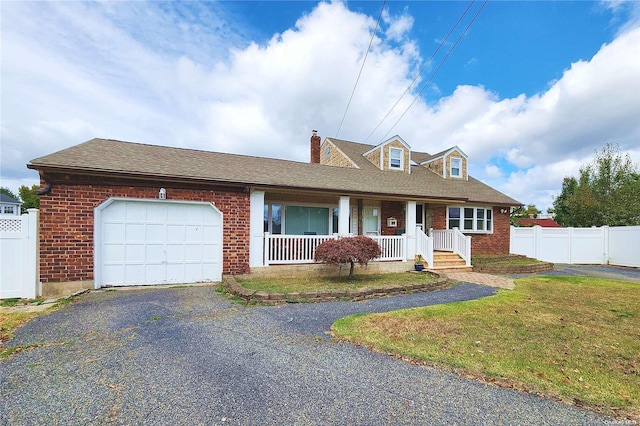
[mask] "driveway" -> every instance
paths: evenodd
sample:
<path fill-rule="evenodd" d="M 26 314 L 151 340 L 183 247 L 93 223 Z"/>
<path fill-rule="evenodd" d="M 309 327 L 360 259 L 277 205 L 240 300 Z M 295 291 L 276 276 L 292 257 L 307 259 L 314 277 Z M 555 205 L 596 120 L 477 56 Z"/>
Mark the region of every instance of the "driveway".
<path fill-rule="evenodd" d="M 606 424 L 608 419 L 568 405 L 466 379 L 439 369 L 416 365 L 360 347 L 334 341 L 326 334 L 333 320 L 356 312 L 375 312 L 485 297 L 497 291 L 491 287 L 462 283 L 447 290 L 357 302 L 335 302 L 312 304 L 295 304 L 273 307 L 244 307 L 230 302 L 209 286 L 103 291 L 92 292 L 54 313 L 39 317 L 21 328 L 9 345 L 40 344 L 37 348 L 17 354 L 0 363 L 0 424 L 29 424 L 272 425 L 363 425 L 382 424 L 405 425 L 565 425 Z"/>

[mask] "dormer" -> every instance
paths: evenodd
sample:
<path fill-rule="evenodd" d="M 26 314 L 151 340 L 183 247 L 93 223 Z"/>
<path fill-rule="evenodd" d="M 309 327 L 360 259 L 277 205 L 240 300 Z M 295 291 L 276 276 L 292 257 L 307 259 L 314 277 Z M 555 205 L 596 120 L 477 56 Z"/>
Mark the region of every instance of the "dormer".
<path fill-rule="evenodd" d="M 362 155 L 381 170 L 396 171 L 407 173 L 411 173 L 411 165 L 410 161 L 411 153 L 411 148 L 403 139 L 398 136 L 394 136 L 369 150 Z"/>
<path fill-rule="evenodd" d="M 434 155 L 429 159 L 420 163 L 420 165 L 425 167 L 440 175 L 446 179 L 453 179 L 468 180 L 468 157 L 459 147 L 455 146 L 451 148 Z"/>

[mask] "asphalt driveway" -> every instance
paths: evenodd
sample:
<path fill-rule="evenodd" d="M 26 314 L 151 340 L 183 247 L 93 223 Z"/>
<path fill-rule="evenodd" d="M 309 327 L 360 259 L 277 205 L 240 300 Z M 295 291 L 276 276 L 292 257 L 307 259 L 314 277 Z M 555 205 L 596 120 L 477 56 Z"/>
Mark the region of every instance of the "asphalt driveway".
<path fill-rule="evenodd" d="M 92 292 L 52 314 L 39 317 L 21 328 L 9 345 L 37 344 L 41 345 L 0 362 L 0 424 L 110 424 L 261 425 L 306 424 L 369 425 L 377 424 L 434 425 L 567 425 L 606 424 L 607 419 L 590 412 L 542 398 L 472 381 L 434 368 L 419 366 L 359 347 L 333 341 L 326 333 L 334 319 L 358 312 L 375 312 L 477 298 L 493 294 L 494 288 L 463 283 L 448 290 L 358 302 L 336 302 L 265 307 L 244 307 L 230 302 L 209 286 Z"/>

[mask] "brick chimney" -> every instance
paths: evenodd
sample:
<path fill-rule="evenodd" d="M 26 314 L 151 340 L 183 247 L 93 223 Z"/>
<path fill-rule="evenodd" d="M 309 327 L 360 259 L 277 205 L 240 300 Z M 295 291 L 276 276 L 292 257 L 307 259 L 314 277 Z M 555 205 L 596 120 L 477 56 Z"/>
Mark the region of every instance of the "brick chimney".
<path fill-rule="evenodd" d="M 321 137 L 317 134 L 317 130 L 313 130 L 312 135 L 310 139 L 310 163 L 320 163 L 320 153 Z"/>

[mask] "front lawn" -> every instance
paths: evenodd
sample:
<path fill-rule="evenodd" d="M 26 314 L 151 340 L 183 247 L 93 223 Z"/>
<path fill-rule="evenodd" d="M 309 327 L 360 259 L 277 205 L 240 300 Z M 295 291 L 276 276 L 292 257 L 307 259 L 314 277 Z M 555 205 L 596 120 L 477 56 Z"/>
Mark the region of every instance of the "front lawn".
<path fill-rule="evenodd" d="M 354 315 L 336 321 L 331 329 L 336 337 L 381 351 L 434 365 L 447 367 L 462 374 L 504 386 L 539 394 L 612 415 L 640 420 L 640 288 L 638 284 L 579 277 L 541 277 L 516 280 L 516 290 L 501 292 L 485 299 L 378 314 Z"/>
<path fill-rule="evenodd" d="M 406 273 L 366 274 L 355 275 L 350 279 L 347 275 L 339 276 L 330 276 L 324 277 L 316 276 L 310 277 L 257 279 L 259 278 L 243 279 L 236 280 L 245 288 L 268 293 L 291 293 L 311 291 L 338 290 L 355 290 L 363 288 L 369 288 L 374 289 L 392 285 L 416 284 L 434 282 L 440 279 L 428 273 L 404 272 Z"/>

